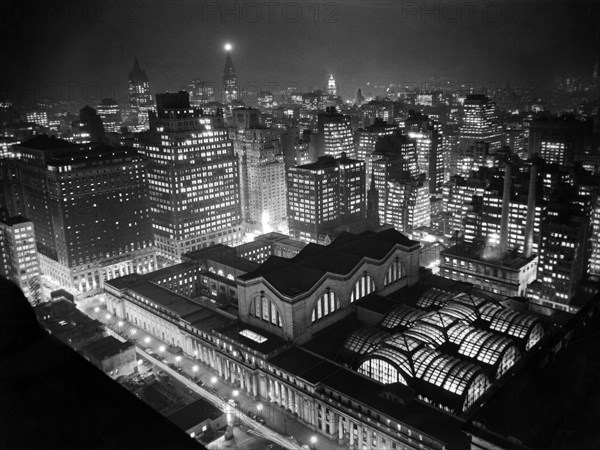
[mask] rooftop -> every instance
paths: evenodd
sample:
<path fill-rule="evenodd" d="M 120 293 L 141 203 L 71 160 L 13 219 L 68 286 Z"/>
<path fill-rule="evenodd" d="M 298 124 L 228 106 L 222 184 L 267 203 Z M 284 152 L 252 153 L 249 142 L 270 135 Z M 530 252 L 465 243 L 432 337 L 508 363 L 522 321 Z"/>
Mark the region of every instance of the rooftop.
<path fill-rule="evenodd" d="M 186 431 L 206 420 L 209 419 L 213 420 L 221 416 L 223 412 L 207 401 L 200 398 L 172 414 L 166 418 L 180 429 Z"/>
<path fill-rule="evenodd" d="M 127 342 L 122 342 L 111 336 L 107 336 L 82 347 L 82 351 L 99 360 L 116 355 L 134 347 L 133 343 Z"/>
<path fill-rule="evenodd" d="M 489 252 L 485 246 L 471 243 L 462 243 L 445 249 L 440 252 L 442 256 L 444 255 L 467 259 L 485 264 L 497 266 L 514 270 L 518 270 L 535 259 L 537 255 L 526 257 L 523 254 L 512 251 L 500 255 L 494 253 L 493 249 Z"/>
<path fill-rule="evenodd" d="M 389 229 L 376 233 L 367 232 L 359 235 L 343 232 L 329 245 L 309 244 L 293 258 L 289 259 L 272 256 L 254 271 L 238 277 L 244 281 L 262 277 L 281 293 L 292 296 L 308 291 L 327 273 L 345 275 L 349 273 L 357 267 L 364 258 L 380 260 L 390 253 L 397 244 L 412 249 L 417 249 L 420 245 L 418 241 L 414 241 L 393 229 Z"/>

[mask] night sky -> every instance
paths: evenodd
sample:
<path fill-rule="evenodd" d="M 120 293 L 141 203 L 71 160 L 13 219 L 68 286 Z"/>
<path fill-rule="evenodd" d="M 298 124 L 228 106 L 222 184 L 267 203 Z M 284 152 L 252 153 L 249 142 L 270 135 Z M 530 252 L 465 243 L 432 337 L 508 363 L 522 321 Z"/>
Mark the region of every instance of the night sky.
<path fill-rule="evenodd" d="M 303 87 L 324 87 L 329 73 L 334 73 L 342 96 L 351 97 L 359 86 L 368 94 L 366 83 L 385 84 L 392 82 L 421 83 L 444 78 L 456 83 L 478 83 L 545 84 L 559 74 L 591 75 L 597 43 L 599 4 L 591 0 L 583 2 L 426 1 L 253 2 L 185 1 L 42 1 L 1 2 L 0 10 L 2 66 L 0 94 L 27 95 L 33 89 L 50 89 L 49 97 L 55 97 L 59 85 L 63 99 L 70 88 L 76 97 L 86 89 L 88 97 L 99 96 L 124 98 L 127 76 L 136 54 L 149 77 L 153 93 L 178 90 L 197 77 L 207 81 L 220 82 L 224 61 L 223 44 L 231 41 L 233 59 L 241 87 L 254 83 L 297 83 Z M 230 12 L 225 16 L 220 15 L 225 7 Z"/>

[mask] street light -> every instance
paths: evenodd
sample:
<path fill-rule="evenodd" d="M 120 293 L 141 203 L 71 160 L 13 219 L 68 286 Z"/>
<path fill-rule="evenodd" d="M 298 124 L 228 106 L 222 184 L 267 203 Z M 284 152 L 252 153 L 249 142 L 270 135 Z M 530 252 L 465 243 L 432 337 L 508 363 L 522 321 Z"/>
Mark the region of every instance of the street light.
<path fill-rule="evenodd" d="M 239 395 L 239 391 L 237 390 L 233 390 L 232 394 L 235 398 L 236 397 Z"/>
<path fill-rule="evenodd" d="M 214 384 L 215 385 L 217 381 L 217 377 L 213 376 L 210 381 L 211 381 L 211 385 L 212 383 L 214 388 Z"/>
<path fill-rule="evenodd" d="M 311 446 L 314 450 L 317 442 L 317 437 L 313 435 L 313 436 L 310 437 L 310 440 Z"/>
<path fill-rule="evenodd" d="M 175 361 L 179 363 L 181 360 L 181 356 L 176 356 L 175 359 Z"/>
<path fill-rule="evenodd" d="M 100 309 L 99 307 L 95 307 L 94 310 L 95 313 L 97 313 L 101 310 Z"/>
<path fill-rule="evenodd" d="M 112 318 L 111 314 L 106 314 L 106 319 L 109 320 Z"/>
<path fill-rule="evenodd" d="M 118 324 L 119 327 L 123 327 L 124 324 L 123 321 L 119 321 Z"/>
<path fill-rule="evenodd" d="M 144 342 L 147 344 L 149 344 L 151 342 L 151 338 L 148 336 L 144 338 Z"/>
<path fill-rule="evenodd" d="M 159 347 L 159 352 L 163 353 L 166 349 L 167 348 L 163 345 L 162 345 L 160 346 Z"/>

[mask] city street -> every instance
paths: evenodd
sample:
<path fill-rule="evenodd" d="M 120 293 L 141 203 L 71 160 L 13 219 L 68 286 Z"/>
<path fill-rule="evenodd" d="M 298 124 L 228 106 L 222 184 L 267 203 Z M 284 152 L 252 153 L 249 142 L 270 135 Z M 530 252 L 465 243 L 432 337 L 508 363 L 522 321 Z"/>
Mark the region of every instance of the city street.
<path fill-rule="evenodd" d="M 237 421 L 285 448 L 300 450 L 303 445 L 309 445 L 311 438 L 316 438 L 316 447 L 329 450 L 343 449 L 338 443 L 323 436 L 299 422 L 292 416 L 269 402 L 258 402 L 252 397 L 240 391 L 220 378 L 217 372 L 186 356 L 174 355 L 168 351 L 168 345 L 129 323 L 124 321 L 119 321 L 106 312 L 103 294 L 78 302 L 78 308 L 90 316 L 104 323 L 118 334 L 135 343 L 139 354 L 189 388 L 222 409 L 230 398 L 238 403 L 237 412 Z M 263 425 L 250 418 L 247 413 L 253 413 L 265 420 Z M 200 387 L 190 379 L 196 377 L 204 383 L 204 387 Z M 181 369 L 181 373 L 167 365 L 169 363 Z M 150 349 L 154 355 L 147 354 L 146 349 Z"/>

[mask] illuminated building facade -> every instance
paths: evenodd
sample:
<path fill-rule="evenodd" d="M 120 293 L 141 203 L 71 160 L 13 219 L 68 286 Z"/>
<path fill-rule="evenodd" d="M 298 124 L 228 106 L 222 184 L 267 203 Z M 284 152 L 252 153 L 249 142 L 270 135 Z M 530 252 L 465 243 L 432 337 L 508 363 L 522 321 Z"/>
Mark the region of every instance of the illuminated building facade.
<path fill-rule="evenodd" d="M 42 274 L 53 277 L 61 286 L 73 288 L 86 295 L 91 295 L 101 290 L 105 280 L 136 272 L 148 272 L 156 269 L 156 257 L 148 203 L 148 193 L 145 162 L 136 150 L 127 147 L 79 146 L 57 139 L 39 136 L 19 145 L 19 158 L 3 161 L 3 172 L 10 175 L 4 181 L 13 185 L 13 198 L 5 198 L 10 213 L 27 216 L 34 224 Z"/>
<path fill-rule="evenodd" d="M 288 217 L 290 238 L 306 242 L 318 242 L 322 233 L 341 224 L 364 219 L 366 211 L 365 167 L 363 161 L 354 160 L 343 156 L 337 160 L 332 157 L 322 157 L 315 163 L 289 168 L 287 173 L 288 193 Z"/>
<path fill-rule="evenodd" d="M 545 160 L 548 164 L 557 164 L 563 166 L 573 163 L 577 156 L 583 152 L 585 128 L 585 124 L 573 118 L 564 117 L 562 118 L 554 118 L 534 120 L 529 129 L 529 154 L 532 155 L 536 154 Z"/>
<path fill-rule="evenodd" d="M 268 91 L 260 91 L 258 98 L 258 106 L 261 112 L 267 113 L 272 112 L 274 104 L 274 97 L 272 92 Z"/>
<path fill-rule="evenodd" d="M 229 104 L 238 101 L 239 97 L 239 89 L 237 77 L 233 64 L 230 51 L 230 47 L 226 47 L 227 51 L 225 64 L 223 76 L 223 99 L 224 103 Z"/>
<path fill-rule="evenodd" d="M 8 217 L 0 210 L 0 275 L 18 285 L 29 302 L 34 305 L 42 301 L 41 274 L 36 245 L 34 226 L 32 222 L 22 216 Z"/>
<path fill-rule="evenodd" d="M 533 303 L 547 310 L 553 309 L 576 313 L 578 305 L 572 305 L 573 298 L 586 273 L 589 255 L 590 218 L 572 211 L 568 217 L 552 209 L 544 221 L 541 228 L 541 239 L 538 270 L 536 282 L 532 284 L 529 294 Z"/>
<path fill-rule="evenodd" d="M 215 90 L 215 86 L 213 83 L 205 82 L 199 79 L 193 79 L 190 88 L 190 103 L 192 107 L 200 107 L 207 103 L 216 101 Z"/>
<path fill-rule="evenodd" d="M 338 158 L 344 153 L 351 158 L 355 157 L 355 151 L 350 117 L 346 115 L 337 112 L 335 107 L 329 107 L 326 112 L 318 115 L 318 131 L 322 144 L 322 155 Z"/>
<path fill-rule="evenodd" d="M 431 213 L 429 185 L 422 176 L 420 179 L 401 182 L 395 181 L 387 181 L 386 205 L 383 211 L 384 215 L 380 216 L 380 222 L 391 225 L 397 230 L 403 233 L 409 234 L 419 227 L 429 227 L 431 223 Z"/>
<path fill-rule="evenodd" d="M 150 91 L 149 81 L 146 72 L 142 70 L 136 57 L 134 61 L 134 65 L 132 69 L 129 73 L 128 82 L 128 102 L 125 117 L 125 124 L 132 127 L 136 131 L 148 130 L 149 124 L 149 112 L 155 110 L 155 106 Z"/>
<path fill-rule="evenodd" d="M 236 244 L 242 239 L 238 162 L 233 150 L 233 145 L 225 129 L 215 127 L 213 116 L 201 116 L 201 111 L 190 107 L 188 93 L 157 94 L 157 116 L 151 118 L 149 131 L 139 134 L 140 149 L 148 159 L 148 178 L 150 193 L 152 219 L 158 255 L 170 260 L 179 261 L 184 253 L 216 243 Z"/>
<path fill-rule="evenodd" d="M 417 448 L 443 450 L 458 442 L 468 446 L 461 431 L 462 418 L 480 407 L 482 396 L 514 367 L 524 354 L 534 352 L 545 333 L 543 324 L 531 315 L 504 306 L 495 298 L 465 285 L 457 286 L 435 276 L 419 279 L 419 243 L 392 229 L 360 235 L 343 233 L 328 246 L 309 244 L 292 259 L 273 257 L 251 271 L 234 277 L 238 286 L 238 319 L 234 321 L 223 311 L 202 306 L 151 281 L 149 276 L 131 275 L 107 284 L 107 311 L 172 345 L 180 346 L 184 353 L 215 371 L 221 379 L 257 399 L 293 413 L 295 419 L 346 448 L 383 449 Z"/>
<path fill-rule="evenodd" d="M 398 211 L 398 205 L 404 204 L 403 196 L 399 198 L 389 191 L 390 187 L 397 187 L 419 179 L 417 161 L 416 142 L 399 132 L 394 134 L 380 137 L 376 144 L 376 150 L 372 155 L 371 168 L 375 186 L 378 192 L 379 216 L 381 223 L 388 223 L 388 219 L 400 223 L 395 217 L 402 212 Z"/>
<path fill-rule="evenodd" d="M 357 159 L 365 161 L 367 178 L 367 184 L 370 184 L 372 154 L 376 149 L 376 143 L 380 136 L 391 135 L 397 130 L 397 126 L 389 124 L 380 119 L 376 119 L 372 125 L 357 130 Z"/>
<path fill-rule="evenodd" d="M 487 96 L 477 94 L 467 95 L 467 97 L 464 102 L 464 114 L 459 136 L 459 147 L 464 150 L 470 145 L 477 141 L 484 141 L 489 143 L 489 147 L 492 154 L 501 149 L 502 143 L 502 135 L 501 128 L 498 123 L 498 119 L 496 109 L 496 104 L 490 100 Z"/>
<path fill-rule="evenodd" d="M 43 127 L 48 127 L 49 123 L 48 120 L 48 116 L 46 111 L 34 111 L 26 114 L 26 118 L 27 122 L 35 123 L 36 124 Z"/>
<path fill-rule="evenodd" d="M 239 160 L 240 176 L 242 217 L 248 231 L 266 233 L 273 230 L 281 231 L 287 228 L 287 197 L 285 165 L 278 138 L 271 129 L 250 128 L 236 132 L 234 143 L 234 149 Z"/>
<path fill-rule="evenodd" d="M 428 118 L 428 116 L 418 113 L 411 112 L 404 122 L 404 132 L 412 139 L 416 140 L 417 154 L 417 164 L 419 173 L 425 173 L 429 184 L 429 190 L 431 194 L 441 193 L 442 186 L 444 181 L 444 156 L 443 152 L 441 128 L 440 124 Z"/>
<path fill-rule="evenodd" d="M 327 91 L 329 96 L 336 96 L 337 94 L 337 87 L 333 74 L 331 74 L 328 80 L 328 91 Z"/>
<path fill-rule="evenodd" d="M 121 127 L 121 113 L 119 107 L 115 99 L 102 99 L 101 104 L 97 108 L 97 112 L 103 124 L 106 133 L 113 132 L 119 132 Z"/>

